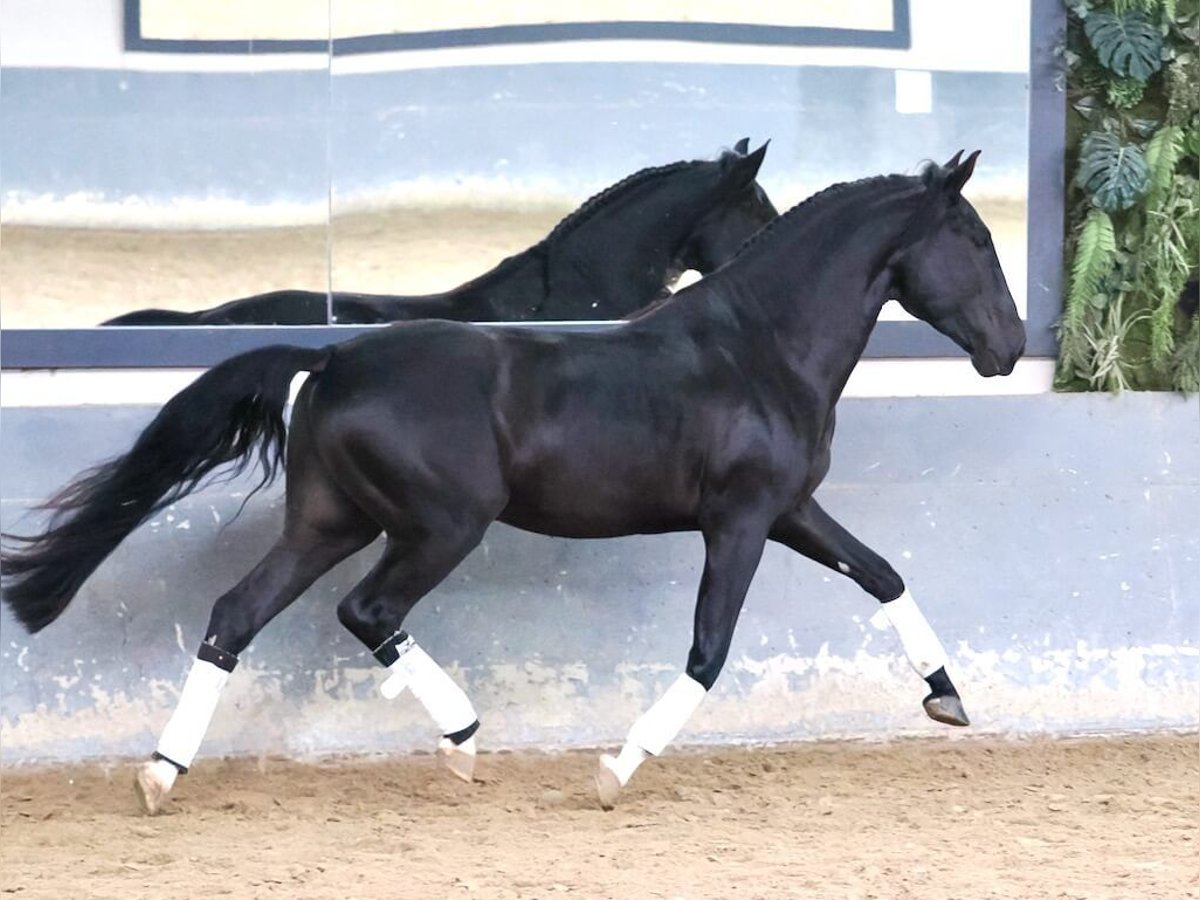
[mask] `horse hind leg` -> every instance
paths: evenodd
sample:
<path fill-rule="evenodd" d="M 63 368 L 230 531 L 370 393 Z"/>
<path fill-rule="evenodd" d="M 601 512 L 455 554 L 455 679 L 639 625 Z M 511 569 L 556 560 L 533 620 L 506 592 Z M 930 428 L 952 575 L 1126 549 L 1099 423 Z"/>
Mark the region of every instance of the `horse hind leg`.
<path fill-rule="evenodd" d="M 161 735 L 152 759 L 137 768 L 134 789 L 145 813 L 156 814 L 179 776 L 190 767 L 210 723 L 223 688 L 238 662 L 238 656 L 262 628 L 323 574 L 346 557 L 368 545 L 381 528 L 362 514 L 339 490 L 306 464 L 289 465 L 288 510 L 283 535 L 252 571 L 216 601 L 200 649 L 186 679 L 176 707 Z"/>
<path fill-rule="evenodd" d="M 405 618 L 419 600 L 440 583 L 480 541 L 491 519 L 470 521 L 440 516 L 436 526 L 402 529 L 407 538 L 390 537 L 381 560 L 338 606 L 338 618 L 372 653 L 389 672 L 380 692 L 389 700 L 409 689 L 440 729 L 438 756 L 451 772 L 464 781 L 472 782 L 475 762 L 475 733 L 480 725 L 477 714 L 465 692 L 402 627 Z"/>

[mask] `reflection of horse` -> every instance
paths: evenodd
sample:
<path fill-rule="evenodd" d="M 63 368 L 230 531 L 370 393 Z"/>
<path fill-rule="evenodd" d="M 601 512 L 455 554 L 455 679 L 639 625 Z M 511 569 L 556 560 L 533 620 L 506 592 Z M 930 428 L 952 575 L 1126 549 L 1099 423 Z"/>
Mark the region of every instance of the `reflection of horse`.
<path fill-rule="evenodd" d="M 976 156 L 912 176 L 878 177 L 829 189 L 801 204 L 750 241 L 732 262 L 637 320 L 585 334 L 428 322 L 402 324 L 322 350 L 278 345 L 241 354 L 213 368 L 167 403 L 127 454 L 81 477 L 48 504 L 57 511 L 48 531 L 3 556 L 7 602 L 22 624 L 35 631 L 55 621 L 93 570 L 141 521 L 186 494 L 224 462 L 244 467 L 258 455 L 271 479 L 285 450 L 284 406 L 294 374 L 312 372 L 296 399 L 286 451 L 286 519 L 280 540 L 244 579 L 216 602 L 200 649 L 154 758 L 138 771 L 139 794 L 152 812 L 196 753 L 223 685 L 253 636 L 331 566 L 386 533 L 382 558 L 338 606 L 339 619 L 390 670 L 385 697 L 410 687 L 445 734 L 440 748 L 454 771 L 470 778 L 478 721 L 466 695 L 401 628 L 408 612 L 473 549 L 494 520 L 548 535 L 594 537 L 697 530 L 708 550 L 694 617 L 694 638 L 684 673 L 635 724 L 619 757 L 603 757 L 597 780 L 606 805 L 646 756 L 663 751 L 712 686 L 724 663 L 745 593 L 769 538 L 851 578 L 881 602 L 913 665 L 930 687 L 924 710 L 940 722 L 968 724 L 940 643 L 893 568 L 834 521 L 812 496 L 829 468 L 834 406 L 889 296 L 965 348 L 982 375 L 1008 374 L 1024 349 L 1025 335 L 985 226 L 961 192 Z"/>
<path fill-rule="evenodd" d="M 620 319 L 658 298 L 671 277 L 688 268 L 707 273 L 731 258 L 741 244 L 778 214 L 755 180 L 767 145 L 750 154 L 745 138 L 714 161 L 687 161 L 639 171 L 588 200 L 535 246 L 505 260 L 484 275 L 442 294 L 406 296 L 336 292 L 331 296 L 334 322 L 364 324 L 430 318 L 470 321 Z M 120 315 L 103 325 L 313 325 L 327 322 L 327 296 L 323 291 L 281 290 L 236 300 L 197 313 L 150 309 Z"/>

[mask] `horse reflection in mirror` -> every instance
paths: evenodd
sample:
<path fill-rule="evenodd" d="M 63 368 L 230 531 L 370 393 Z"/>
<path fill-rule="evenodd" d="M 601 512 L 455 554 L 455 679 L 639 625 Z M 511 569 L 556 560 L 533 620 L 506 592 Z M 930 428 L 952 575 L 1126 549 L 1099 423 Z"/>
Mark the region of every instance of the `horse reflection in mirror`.
<path fill-rule="evenodd" d="M 908 311 L 958 342 L 982 376 L 1009 374 L 1024 348 L 1024 332 L 986 227 L 961 192 L 978 154 L 910 176 L 882 176 L 829 188 L 796 207 L 750 240 L 733 261 L 640 318 L 592 334 L 434 322 L 404 323 L 321 350 L 279 345 L 238 355 L 213 368 L 167 403 L 128 453 L 73 482 L 49 505 L 57 511 L 47 531 L 4 555 L 5 599 L 21 622 L 36 632 L 56 619 L 94 568 L 146 517 L 190 492 L 211 470 L 261 459 L 270 480 L 285 454 L 284 407 L 293 375 L 311 372 L 298 394 L 286 443 L 286 516 L 280 540 L 242 581 L 216 601 L 200 650 L 152 760 L 138 770 L 138 791 L 152 813 L 196 754 L 222 689 L 250 640 L 325 571 L 385 533 L 383 556 L 337 608 L 339 619 L 389 671 L 381 690 L 390 697 L 410 688 L 438 725 L 444 759 L 461 776 L 471 777 L 478 720 L 470 699 L 402 627 L 412 607 L 454 569 L 496 520 L 541 534 L 586 538 L 679 531 L 700 531 L 707 553 L 695 607 L 693 643 L 677 680 L 633 725 L 619 754 L 601 758 L 596 779 L 602 805 L 609 806 L 646 756 L 662 754 L 714 684 L 725 661 L 744 598 L 767 541 L 776 541 L 852 579 L 878 600 L 927 689 L 923 709 L 936 721 L 965 726 L 968 717 L 946 669 L 947 653 L 895 570 L 824 511 L 814 495 L 829 469 L 835 406 L 886 299 L 897 296 Z"/>
<path fill-rule="evenodd" d="M 420 296 L 334 292 L 330 300 L 323 291 L 281 290 L 235 300 L 196 313 L 145 308 L 103 322 L 108 326 L 324 325 L 330 303 L 336 324 L 372 324 L 428 318 L 483 322 L 597 320 L 621 319 L 669 293 L 668 286 L 682 271 L 693 270 L 705 275 L 728 261 L 748 238 L 778 215 L 756 178 L 768 145 L 749 152 L 746 138 L 714 160 L 684 161 L 638 171 L 593 197 L 557 225 L 546 238 L 475 279 L 444 293 Z"/>

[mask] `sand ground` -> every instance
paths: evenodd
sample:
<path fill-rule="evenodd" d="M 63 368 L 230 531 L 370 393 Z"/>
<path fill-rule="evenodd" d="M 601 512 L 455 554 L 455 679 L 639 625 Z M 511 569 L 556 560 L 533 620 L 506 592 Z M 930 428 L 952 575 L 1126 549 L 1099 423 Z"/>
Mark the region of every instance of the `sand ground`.
<path fill-rule="evenodd" d="M 6 225 L 0 229 L 0 323 L 6 328 L 83 328 L 131 310 L 151 307 L 186 310 L 204 309 L 235 298 L 284 288 L 349 290 L 371 292 L 416 294 L 448 290 L 490 269 L 504 257 L 520 252 L 543 238 L 571 209 L 549 205 L 514 208 L 439 206 L 402 208 L 338 217 L 329 233 L 319 227 L 225 231 L 75 229 Z M 1025 204 L 1013 200 L 995 199 L 977 204 L 1003 256 L 1024 260 Z M 1024 280 L 1023 263 L 1012 267 L 1014 283 Z"/>
<path fill-rule="evenodd" d="M 130 788 L 130 765 L 85 765 L 35 772 L 8 769 L 0 779 L 0 893 L 23 898 L 108 898 L 285 897 L 300 900 L 415 898 L 789 898 L 1134 900 L 1200 898 L 1200 755 L 1195 735 L 1022 742 L 958 740 L 673 752 L 642 767 L 613 812 L 598 809 L 591 790 L 591 753 L 481 755 L 475 784 L 458 783 L 427 755 L 372 762 L 307 764 L 272 759 L 201 762 L 178 785 L 163 816 L 141 816 Z"/>

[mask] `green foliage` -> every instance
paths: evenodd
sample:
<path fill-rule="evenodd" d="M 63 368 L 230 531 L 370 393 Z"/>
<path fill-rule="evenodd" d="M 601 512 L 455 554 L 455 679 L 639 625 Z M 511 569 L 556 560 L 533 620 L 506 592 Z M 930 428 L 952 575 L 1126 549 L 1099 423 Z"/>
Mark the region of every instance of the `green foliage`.
<path fill-rule="evenodd" d="M 1168 67 L 1166 74 L 1168 103 L 1166 121 L 1173 125 L 1186 125 L 1195 115 L 1197 99 L 1200 94 L 1200 53 L 1193 52 L 1182 54 Z"/>
<path fill-rule="evenodd" d="M 1200 392 L 1200 318 L 1193 317 L 1189 329 L 1177 347 L 1172 363 L 1177 379 L 1176 388 L 1181 391 L 1192 393 Z"/>
<path fill-rule="evenodd" d="M 1124 78 L 1111 82 L 1107 90 L 1107 99 L 1109 104 L 1119 109 L 1132 109 L 1140 103 L 1144 95 L 1145 89 L 1145 83 L 1134 78 Z"/>
<path fill-rule="evenodd" d="M 1133 144 L 1123 144 L 1112 134 L 1094 132 L 1085 136 L 1080 153 L 1080 166 L 1075 182 L 1086 190 L 1094 205 L 1108 212 L 1126 209 L 1134 205 L 1147 189 L 1149 178 L 1144 157 L 1139 147 Z"/>
<path fill-rule="evenodd" d="M 1121 13 L 1098 10 L 1087 16 L 1084 24 L 1085 32 L 1101 64 L 1117 74 L 1144 82 L 1161 68 L 1163 51 L 1162 33 L 1144 12 L 1132 10 Z"/>
<path fill-rule="evenodd" d="M 1148 193 L 1152 204 L 1161 200 L 1173 179 L 1173 174 L 1184 153 L 1185 146 L 1183 129 L 1177 126 L 1166 126 L 1155 133 L 1147 145 L 1145 155 L 1148 174 Z"/>
<path fill-rule="evenodd" d="M 1068 153 L 1076 168 L 1068 189 L 1067 256 L 1071 275 L 1059 328 L 1060 354 L 1056 385 L 1066 390 L 1171 389 L 1189 391 L 1200 389 L 1200 321 L 1181 312 L 1177 301 L 1186 283 L 1197 278 L 1200 255 L 1200 57 L 1200 0 L 1068 0 L 1067 94 L 1075 116 L 1069 124 Z"/>
<path fill-rule="evenodd" d="M 1069 320 L 1080 321 L 1088 304 L 1101 307 L 1106 304 L 1096 299 L 1100 294 L 1101 282 L 1111 273 L 1117 254 L 1116 242 L 1112 222 L 1109 216 L 1101 210 L 1092 209 L 1080 234 L 1075 251 L 1066 315 Z"/>
<path fill-rule="evenodd" d="M 1200 180 L 1176 175 L 1171 181 L 1160 202 L 1149 209 L 1144 231 L 1141 236 L 1139 259 L 1142 269 L 1135 289 L 1143 307 L 1151 310 L 1150 329 L 1150 357 L 1153 363 L 1160 366 L 1168 362 L 1176 342 L 1175 328 L 1177 312 L 1177 299 L 1194 268 L 1200 251 Z"/>

